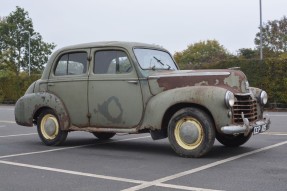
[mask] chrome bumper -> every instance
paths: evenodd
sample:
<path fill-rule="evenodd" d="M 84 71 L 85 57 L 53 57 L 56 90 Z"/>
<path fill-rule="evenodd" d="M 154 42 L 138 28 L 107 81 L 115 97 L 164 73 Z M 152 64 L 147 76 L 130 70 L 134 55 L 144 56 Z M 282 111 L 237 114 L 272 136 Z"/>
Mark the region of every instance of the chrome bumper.
<path fill-rule="evenodd" d="M 271 123 L 270 118 L 268 114 L 264 115 L 263 120 L 256 121 L 254 124 L 250 124 L 249 120 L 246 118 L 245 118 L 243 113 L 241 113 L 241 116 L 243 120 L 244 124 L 242 125 L 235 125 L 225 126 L 221 127 L 221 131 L 226 134 L 239 134 L 243 133 L 246 135 L 253 131 L 255 127 L 261 126 L 264 131 L 269 129 Z M 262 132 L 258 132 L 256 133 L 260 133 Z"/>

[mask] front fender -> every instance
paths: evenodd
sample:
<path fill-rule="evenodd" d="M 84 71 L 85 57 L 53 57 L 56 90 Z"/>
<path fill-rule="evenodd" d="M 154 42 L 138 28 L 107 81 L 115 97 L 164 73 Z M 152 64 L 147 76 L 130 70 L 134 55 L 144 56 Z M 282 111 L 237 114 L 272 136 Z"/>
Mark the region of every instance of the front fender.
<path fill-rule="evenodd" d="M 217 129 L 224 125 L 231 123 L 231 118 L 227 116 L 229 110 L 226 106 L 224 101 L 224 97 L 227 90 L 223 88 L 218 87 L 206 86 L 194 86 L 192 87 L 188 87 L 178 88 L 162 92 L 151 98 L 147 105 L 144 118 L 141 127 L 142 129 L 149 128 L 147 129 L 157 130 L 161 129 L 162 125 L 162 120 L 167 110 L 171 107 L 177 104 L 190 104 L 199 105 L 209 111 L 212 116 Z"/>
<path fill-rule="evenodd" d="M 38 92 L 40 93 L 36 93 L 26 94 L 18 100 L 15 106 L 15 120 L 17 124 L 24 126 L 33 126 L 33 120 L 34 116 L 39 109 L 47 107 L 53 109 L 56 114 L 57 114 L 59 121 L 61 129 L 65 130 L 69 128 L 70 124 L 69 116 L 67 111 L 63 103 L 58 97 L 53 94 L 46 92 Z"/>

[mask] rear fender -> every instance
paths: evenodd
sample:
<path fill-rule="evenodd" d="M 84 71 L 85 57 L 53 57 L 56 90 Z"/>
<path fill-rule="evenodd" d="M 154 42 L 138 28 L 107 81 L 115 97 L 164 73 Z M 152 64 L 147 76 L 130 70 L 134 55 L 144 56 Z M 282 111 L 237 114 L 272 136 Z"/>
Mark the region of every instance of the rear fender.
<path fill-rule="evenodd" d="M 70 121 L 68 113 L 63 103 L 58 97 L 53 94 L 46 92 L 38 92 L 40 93 L 36 93 L 26 94 L 18 100 L 15 106 L 15 119 L 17 123 L 17 124 L 25 126 L 33 126 L 33 120 L 35 116 L 35 115 L 39 113 L 37 112 L 44 108 L 49 108 L 53 109 L 55 113 L 56 113 L 59 120 L 60 126 L 62 130 L 66 130 L 68 129 L 70 125 Z"/>

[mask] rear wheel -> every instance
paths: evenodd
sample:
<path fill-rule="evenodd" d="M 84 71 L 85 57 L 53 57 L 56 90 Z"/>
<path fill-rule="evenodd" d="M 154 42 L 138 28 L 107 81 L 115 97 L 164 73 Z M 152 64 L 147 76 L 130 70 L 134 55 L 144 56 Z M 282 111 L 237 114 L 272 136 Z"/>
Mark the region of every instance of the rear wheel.
<path fill-rule="evenodd" d="M 98 139 L 103 140 L 107 140 L 113 137 L 116 133 L 102 132 L 95 132 L 92 134 L 98 138 Z"/>
<path fill-rule="evenodd" d="M 193 108 L 183 108 L 176 112 L 172 117 L 169 123 L 168 128 L 168 136 L 171 146 L 175 152 L 181 156 L 186 157 L 200 157 L 207 153 L 212 147 L 214 143 L 215 137 L 215 132 L 213 123 L 211 117 L 203 111 L 199 109 Z"/>
<path fill-rule="evenodd" d="M 48 110 L 44 110 L 40 115 L 37 121 L 37 128 L 38 134 L 43 143 L 49 146 L 52 146 L 59 145 L 65 142 L 68 132 L 66 131 L 62 131 L 60 127 L 58 119 L 54 111 L 50 109 L 46 109 Z"/>
<path fill-rule="evenodd" d="M 252 134 L 252 132 L 250 133 L 246 136 L 243 135 L 245 134 L 236 135 L 238 136 L 233 135 L 219 134 L 219 132 L 216 136 L 216 139 L 222 144 L 229 147 L 237 147 L 242 145 L 247 142 L 250 138 Z"/>

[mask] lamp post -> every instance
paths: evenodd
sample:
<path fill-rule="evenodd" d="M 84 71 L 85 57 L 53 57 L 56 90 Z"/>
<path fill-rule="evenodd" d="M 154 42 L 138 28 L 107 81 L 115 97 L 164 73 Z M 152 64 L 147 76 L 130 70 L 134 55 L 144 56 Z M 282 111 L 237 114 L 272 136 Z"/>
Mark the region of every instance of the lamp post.
<path fill-rule="evenodd" d="M 31 39 L 30 41 L 31 37 L 30 32 L 28 31 L 24 31 L 24 33 L 28 33 L 29 37 L 28 42 L 28 69 L 29 73 L 28 71 L 29 77 L 31 72 L 30 70 L 31 66 L 30 59 L 30 51 L 31 41 L 30 43 Z"/>
<path fill-rule="evenodd" d="M 260 60 L 263 60 L 262 43 L 262 4 L 261 0 L 259 0 L 260 12 Z"/>

